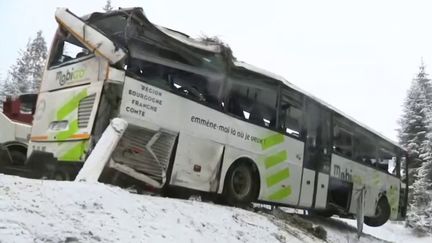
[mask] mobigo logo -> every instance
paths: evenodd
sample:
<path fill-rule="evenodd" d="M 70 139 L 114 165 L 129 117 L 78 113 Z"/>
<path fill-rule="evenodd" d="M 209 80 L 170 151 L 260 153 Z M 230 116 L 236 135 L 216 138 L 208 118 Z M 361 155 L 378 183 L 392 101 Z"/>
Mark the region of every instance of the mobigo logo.
<path fill-rule="evenodd" d="M 80 69 L 74 70 L 73 68 L 70 70 L 66 70 L 66 74 L 62 71 L 58 71 L 56 74 L 56 79 L 61 86 L 62 86 L 67 82 L 73 80 L 77 80 L 82 79 L 85 75 L 86 70 L 84 69 Z"/>

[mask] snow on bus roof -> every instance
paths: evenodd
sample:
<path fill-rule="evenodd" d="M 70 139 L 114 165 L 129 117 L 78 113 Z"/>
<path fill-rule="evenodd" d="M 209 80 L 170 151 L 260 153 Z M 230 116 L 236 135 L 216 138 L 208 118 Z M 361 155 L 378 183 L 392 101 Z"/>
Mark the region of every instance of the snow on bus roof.
<path fill-rule="evenodd" d="M 321 104 L 346 118 L 367 130 L 383 139 L 397 147 L 405 151 L 406 150 L 396 142 L 364 124 L 355 119 L 341 111 L 333 106 L 322 100 L 296 86 L 281 76 L 260 68 L 244 62 L 240 61 L 234 61 L 234 65 L 244 68 L 253 72 L 261 74 L 282 82 L 287 86 L 305 95 Z"/>

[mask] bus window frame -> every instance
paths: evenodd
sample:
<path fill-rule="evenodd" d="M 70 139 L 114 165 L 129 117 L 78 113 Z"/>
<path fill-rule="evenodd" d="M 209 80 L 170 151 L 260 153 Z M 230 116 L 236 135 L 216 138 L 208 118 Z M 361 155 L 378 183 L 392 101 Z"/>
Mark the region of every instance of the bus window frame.
<path fill-rule="evenodd" d="M 277 123 L 276 121 L 277 127 L 277 131 L 283 135 L 290 137 L 303 142 L 305 143 L 306 142 L 306 138 L 305 134 L 307 133 L 305 126 L 305 112 L 306 114 L 305 105 L 305 98 L 306 96 L 302 93 L 284 84 L 282 84 L 279 91 L 278 96 L 278 102 Z M 300 96 L 300 100 L 301 104 L 300 103 L 299 109 L 302 113 L 301 118 L 299 124 L 300 124 L 299 129 L 301 131 L 298 131 L 299 135 L 297 136 L 286 132 L 286 127 L 285 130 L 281 127 L 280 114 L 281 110 L 282 96 L 285 95 L 284 90 L 291 91 L 298 94 Z"/>
<path fill-rule="evenodd" d="M 329 173 L 330 169 L 332 149 L 332 142 L 331 115 L 331 110 L 330 110 L 318 102 L 305 96 L 304 103 L 304 118 L 303 122 L 305 133 L 305 145 L 304 152 L 305 156 L 304 167 L 310 169 L 312 169 L 318 172 Z M 308 137 L 311 131 L 309 129 L 309 125 L 319 125 L 320 129 L 316 128 L 316 131 L 321 133 L 314 134 L 317 136 L 314 137 L 316 145 L 317 146 L 313 148 L 309 147 L 309 142 Z M 311 116 L 309 109 L 313 107 L 319 112 L 318 117 L 318 122 L 312 124 L 308 123 Z M 312 153 L 311 149 L 315 149 L 319 156 L 314 158 L 311 157 Z M 320 141 L 317 140 L 318 136 L 320 137 Z"/>
<path fill-rule="evenodd" d="M 139 81 L 163 90 L 170 93 L 205 106 L 209 108 L 213 109 L 217 111 L 223 112 L 224 107 L 222 105 L 224 98 L 224 91 L 226 84 L 225 77 L 223 77 L 218 81 L 220 86 L 219 87 L 220 97 L 216 97 L 217 101 L 220 105 L 214 104 L 210 102 L 206 101 L 201 101 L 197 99 L 192 96 L 185 95 L 180 93 L 172 88 L 168 88 L 154 84 L 146 77 L 142 77 L 127 69 L 125 71 L 128 76 L 133 78 Z M 158 62 L 153 62 L 146 60 L 136 59 L 137 61 L 141 61 L 150 63 L 154 65 L 157 65 L 161 67 L 182 72 L 199 76 L 208 80 L 213 78 L 215 82 L 216 80 L 215 75 L 203 75 L 202 73 L 198 73 L 183 69 L 162 64 Z M 130 63 L 127 64 L 130 65 Z"/>
<path fill-rule="evenodd" d="M 55 34 L 54 40 L 51 46 L 51 50 L 48 59 L 47 66 L 47 70 L 55 70 L 55 69 L 67 66 L 90 59 L 96 56 L 91 50 L 88 50 L 89 54 L 86 55 L 78 58 L 74 58 L 70 60 L 60 63 L 53 65 L 54 59 L 63 41 L 63 49 L 65 40 L 66 42 L 65 33 L 72 35 L 68 31 L 63 29 L 59 26 Z M 83 47 L 87 49 L 85 46 Z"/>
<path fill-rule="evenodd" d="M 333 111 L 332 110 L 331 121 L 331 140 L 332 153 L 356 163 L 373 169 L 374 170 L 396 178 L 401 179 L 401 175 L 400 171 L 395 174 L 393 174 L 385 170 L 383 170 L 369 163 L 366 163 L 362 161 L 356 160 L 355 158 L 346 156 L 345 154 L 338 152 L 333 149 L 334 143 L 334 136 L 333 136 L 335 124 L 335 116 L 341 117 L 345 120 L 349 122 L 352 127 L 353 125 L 353 130 L 358 129 L 365 129 L 351 121 L 347 118 Z M 404 156 L 401 156 L 399 148 L 374 134 L 369 131 L 366 132 L 371 133 L 373 142 L 375 148 L 382 147 L 382 143 L 384 143 L 384 146 L 390 146 L 397 150 L 394 152 L 396 156 L 396 161 L 397 163 L 395 168 L 401 169 L 401 158 Z M 354 142 L 355 131 L 353 134 L 353 153 L 355 145 Z"/>
<path fill-rule="evenodd" d="M 277 114 L 278 114 L 279 98 L 280 82 L 269 77 L 255 73 L 256 72 L 250 72 L 249 74 L 257 78 L 258 82 L 262 82 L 267 83 L 275 88 L 274 90 L 268 89 L 266 90 L 270 90 L 276 94 L 275 105 L 274 109 L 276 118 L 275 121 L 274 126 L 267 126 L 255 123 L 247 119 L 243 116 L 237 115 L 229 111 L 231 89 L 233 85 L 233 80 L 242 80 L 238 83 L 247 84 L 247 78 L 243 78 L 239 79 L 239 73 L 229 72 L 226 76 L 226 84 L 225 88 L 223 92 L 224 100 L 223 98 L 224 106 L 224 113 L 232 117 L 251 124 L 267 129 L 278 132 L 280 131 L 277 128 L 278 121 Z M 242 72 L 240 69 L 240 73 Z"/>
<path fill-rule="evenodd" d="M 354 158 L 354 132 L 350 132 L 348 127 L 351 126 L 355 125 L 346 118 L 337 113 L 333 113 L 331 116 L 332 124 L 331 131 L 332 143 L 331 145 L 332 149 L 332 153 L 334 153 L 338 155 L 353 161 L 357 161 Z M 346 155 L 342 152 L 337 151 L 335 145 L 335 130 L 336 126 L 345 133 L 349 134 L 350 135 L 351 143 L 351 150 L 347 152 L 351 152 L 351 156 Z"/>

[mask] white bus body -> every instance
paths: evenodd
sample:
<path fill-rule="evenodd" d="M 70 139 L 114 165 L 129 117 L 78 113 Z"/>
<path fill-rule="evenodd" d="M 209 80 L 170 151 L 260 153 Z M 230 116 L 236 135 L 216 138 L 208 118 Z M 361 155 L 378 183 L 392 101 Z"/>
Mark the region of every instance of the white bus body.
<path fill-rule="evenodd" d="M 111 119 L 118 116 L 128 121 L 129 125 L 112 158 L 122 171 L 136 178 L 144 178 L 147 183 L 159 188 L 174 186 L 223 195 L 235 194 L 240 198 L 319 211 L 330 211 L 343 215 L 355 215 L 357 206 L 357 192 L 365 187 L 366 193 L 365 217 L 376 218 L 381 198 L 385 198 L 390 210 L 388 217 L 393 220 L 404 218 L 405 212 L 404 196 L 401 195 L 400 160 L 404 155 L 402 149 L 344 116 L 339 112 L 300 91 L 284 80 L 241 63 L 230 60 L 230 67 L 218 69 L 216 64 L 205 56 L 222 55 L 223 46 L 213 42 L 201 42 L 191 39 L 180 33 L 150 24 L 139 9 L 127 9 L 105 14 L 107 18 L 116 18 L 117 14 L 127 22 L 127 34 L 141 31 L 132 22 L 141 21 L 141 28 L 147 28 L 148 39 L 128 38 L 126 48 L 124 43 L 113 41 L 121 35 L 114 34 L 110 39 L 104 31 L 103 14 L 86 16 L 83 21 L 65 9 L 60 9 L 55 13 L 60 29 L 51 49 L 50 60 L 45 71 L 34 119 L 29 154 L 38 153 L 42 156 L 48 155 L 57 161 L 56 170 L 60 170 L 64 164 L 75 174 Z M 367 161 L 363 154 L 369 153 L 370 146 L 365 144 L 356 155 L 361 156 L 354 160 L 352 140 L 357 129 L 381 142 L 374 150 L 379 158 L 381 146 L 389 152 L 385 159 L 388 168 L 389 157 L 398 164 L 393 175 L 386 170 L 379 170 Z M 187 86 L 187 77 L 221 80 L 221 86 L 209 81 L 208 85 L 214 88 L 201 92 L 193 86 Z M 64 46 L 63 39 L 82 48 L 87 48 L 83 56 L 67 57 L 62 53 Z M 170 44 L 191 55 L 191 60 L 203 65 L 203 69 L 184 64 L 190 61 L 166 51 Z M 274 111 L 262 106 L 262 117 L 255 118 L 253 99 L 273 103 Z M 160 45 L 165 47 L 154 53 L 149 49 L 139 49 L 145 43 L 157 46 L 157 38 L 164 40 Z M 227 89 L 234 89 L 237 82 L 251 87 L 238 86 L 237 95 L 227 99 L 225 94 Z M 268 84 L 276 89 L 260 90 L 260 79 L 270 80 Z M 238 114 L 229 110 L 237 108 L 234 101 L 248 104 Z M 207 92 L 221 90 L 215 96 L 225 97 L 215 102 Z M 293 109 L 291 93 L 299 97 L 295 102 L 301 102 L 298 109 Z M 345 122 L 357 127 L 350 132 L 344 132 Z M 321 124 L 315 124 L 311 114 L 316 114 Z M 303 129 L 289 129 L 292 123 Z M 172 70 L 178 70 L 183 76 L 178 75 Z M 242 77 L 247 77 L 248 82 L 242 81 Z"/>

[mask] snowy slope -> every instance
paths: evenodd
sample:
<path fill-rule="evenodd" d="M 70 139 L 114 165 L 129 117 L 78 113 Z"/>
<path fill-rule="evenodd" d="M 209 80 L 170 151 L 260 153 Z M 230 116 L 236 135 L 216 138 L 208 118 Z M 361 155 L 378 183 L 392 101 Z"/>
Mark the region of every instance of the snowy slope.
<path fill-rule="evenodd" d="M 119 188 L 98 183 L 94 184 L 67 182 L 33 180 L 0 174 L 0 242 L 136 242 L 293 242 L 324 242 L 306 232 L 298 226 L 271 215 L 260 214 L 240 209 L 200 202 L 157 197 L 133 194 Z M 355 236 L 355 230 L 345 230 L 339 226 L 348 224 L 333 219 L 337 223 L 321 223 L 328 230 L 328 242 L 382 242 L 370 236 L 364 236 L 358 241 Z"/>
<path fill-rule="evenodd" d="M 421 237 L 416 236 L 410 229 L 405 228 L 403 222 L 393 222 L 389 221 L 384 225 L 380 227 L 370 227 L 364 224 L 364 232 L 373 236 L 393 242 L 400 243 L 406 243 L 404 242 L 413 243 L 432 243 L 432 235 L 425 236 Z M 356 222 L 352 220 L 339 219 L 355 227 Z"/>
<path fill-rule="evenodd" d="M 0 175 L 0 242 L 150 242 L 318 242 L 316 238 L 302 234 L 296 227 L 291 227 L 292 232 L 299 232 L 297 236 L 280 229 L 266 217 L 249 211 L 194 201 L 188 201 L 132 194 L 118 188 L 101 184 L 94 184 L 33 180 L 10 176 Z"/>

